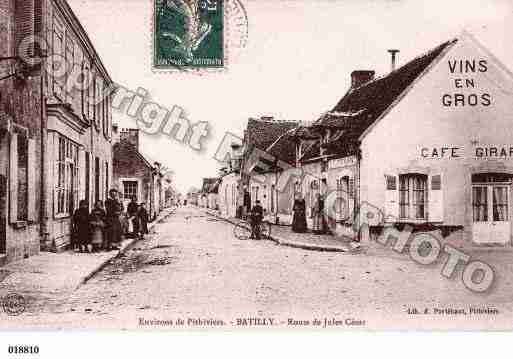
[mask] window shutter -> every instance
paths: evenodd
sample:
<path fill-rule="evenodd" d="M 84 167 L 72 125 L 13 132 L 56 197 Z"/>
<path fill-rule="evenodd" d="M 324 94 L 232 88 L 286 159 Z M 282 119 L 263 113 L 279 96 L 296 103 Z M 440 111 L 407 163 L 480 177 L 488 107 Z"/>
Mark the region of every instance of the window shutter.
<path fill-rule="evenodd" d="M 10 149 L 10 171 L 9 175 L 10 183 L 10 193 L 9 206 L 10 214 L 9 218 L 11 223 L 14 223 L 18 221 L 18 157 L 18 135 L 14 133 L 11 134 Z"/>
<path fill-rule="evenodd" d="M 385 178 L 386 182 L 385 193 L 385 202 L 384 209 L 386 217 L 391 216 L 398 218 L 399 216 L 399 200 L 398 181 L 398 177 L 394 175 L 386 175 Z"/>
<path fill-rule="evenodd" d="M 35 34 L 36 21 L 35 2 L 34 0 L 16 0 L 15 3 L 16 30 L 15 34 L 16 38 L 16 50 L 19 56 L 25 58 L 28 56 L 34 56 L 34 50 L 33 43 L 28 43 L 26 48 L 19 48 L 19 44 L 26 38 Z M 39 15 L 37 20 L 38 26 L 40 29 L 41 23 Z"/>
<path fill-rule="evenodd" d="M 349 221 L 353 221 L 355 216 L 354 212 L 355 198 L 355 182 L 354 178 L 349 178 L 348 185 L 348 206 L 349 214 L 348 212 L 349 217 Z"/>
<path fill-rule="evenodd" d="M 58 195 L 57 188 L 59 179 L 58 176 L 59 170 L 58 166 L 59 152 L 59 137 L 56 133 L 53 136 L 54 149 L 53 147 L 53 165 L 54 171 L 52 187 L 53 191 L 53 208 L 54 216 L 57 215 L 58 211 Z"/>
<path fill-rule="evenodd" d="M 78 164 L 77 162 L 78 169 L 77 178 L 75 179 L 78 183 L 78 201 L 83 200 L 81 199 L 87 200 L 85 197 L 85 186 L 84 177 L 85 169 L 84 171 L 85 165 L 85 152 L 83 148 L 79 148 L 78 151 Z"/>
<path fill-rule="evenodd" d="M 443 222 L 443 192 L 442 175 L 437 173 L 429 176 L 429 186 L 428 197 L 429 209 L 428 216 L 430 222 Z"/>
<path fill-rule="evenodd" d="M 37 220 L 36 216 L 37 212 L 36 205 L 37 207 L 36 194 L 36 169 L 39 167 L 36 163 L 36 141 L 33 139 L 28 139 L 28 161 L 27 176 L 28 180 L 27 184 L 28 210 L 28 220 L 33 222 Z"/>
<path fill-rule="evenodd" d="M 348 184 L 348 188 L 349 198 L 354 198 L 355 196 L 355 182 L 354 178 L 349 178 Z"/>

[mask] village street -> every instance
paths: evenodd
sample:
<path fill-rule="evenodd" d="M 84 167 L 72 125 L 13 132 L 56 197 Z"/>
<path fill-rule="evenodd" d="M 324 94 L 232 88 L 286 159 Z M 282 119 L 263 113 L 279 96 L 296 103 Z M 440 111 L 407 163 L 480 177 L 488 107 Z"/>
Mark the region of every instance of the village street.
<path fill-rule="evenodd" d="M 337 329 L 404 328 L 456 328 L 464 322 L 466 328 L 510 328 L 512 281 L 511 253 L 479 252 L 480 259 L 489 260 L 494 258 L 498 279 L 496 288 L 490 294 L 475 294 L 464 288 L 459 280 L 448 280 L 439 275 L 439 267 L 428 268 L 415 264 L 406 256 L 398 255 L 387 249 L 370 248 L 358 254 L 318 252 L 280 246 L 270 241 L 241 241 L 233 236 L 231 224 L 206 215 L 204 211 L 195 207 L 181 207 L 163 223 L 155 227 L 156 233 L 139 242 L 68 297 L 50 301 L 40 298 L 19 317 L 8 317 L 2 312 L 2 320 L 7 326 L 41 328 L 105 328 L 170 329 L 227 328 L 250 323 L 239 320 L 243 318 L 267 318 L 265 324 L 283 327 L 293 324 L 287 320 L 309 321 L 311 330 L 312 319 L 319 318 L 324 323 L 325 318 L 339 321 Z M 469 306 L 492 307 L 499 311 L 499 315 L 412 315 L 407 313 L 407 309 L 463 308 L 468 310 Z M 179 317 L 185 320 L 185 325 L 142 325 L 141 319 L 148 320 L 176 321 Z M 188 319 L 217 320 L 216 325 L 191 321 L 187 323 Z"/>

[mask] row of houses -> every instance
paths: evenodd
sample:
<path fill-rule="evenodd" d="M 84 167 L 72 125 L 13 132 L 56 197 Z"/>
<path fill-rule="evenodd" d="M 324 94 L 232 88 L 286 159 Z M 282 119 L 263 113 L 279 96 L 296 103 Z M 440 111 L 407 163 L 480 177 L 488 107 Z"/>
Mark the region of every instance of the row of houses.
<path fill-rule="evenodd" d="M 67 248 L 70 242 L 71 217 L 80 200 L 86 199 L 91 206 L 97 201 L 106 199 L 110 188 L 118 188 L 125 198 L 135 193 L 152 205 L 154 216 L 160 209 L 161 200 L 160 176 L 156 165 L 147 161 L 139 166 L 146 168 L 145 174 L 126 173 L 128 164 L 137 158 L 138 147 L 130 154 L 122 153 L 116 157 L 112 147 L 118 137 L 120 143 L 128 142 L 129 132 L 118 133 L 112 123 L 111 96 L 102 96 L 102 91 L 114 83 L 79 21 L 65 0 L 0 0 L 0 264 L 37 254 L 41 251 L 57 251 Z M 79 65 L 90 86 L 74 86 L 71 91 L 66 85 L 67 78 L 57 73 L 62 70 L 48 64 L 53 54 L 60 54 L 66 61 L 66 66 Z M 45 48 L 21 46 L 30 36 L 44 39 Z M 34 61 L 24 61 L 28 54 Z M 138 181 L 136 187 L 132 182 L 136 176 Z"/>
<path fill-rule="evenodd" d="M 377 78 L 372 70 L 354 70 L 350 76 L 350 87 L 336 104 L 317 119 L 307 124 L 296 122 L 276 121 L 271 118 L 253 118 L 248 120 L 242 144 L 234 144 L 226 172 L 219 180 L 218 203 L 221 214 L 228 217 L 241 216 L 259 199 L 262 203 L 268 220 L 284 224 L 291 224 L 294 197 L 300 193 L 306 202 L 309 227 L 314 202 L 319 194 L 325 199 L 332 193 L 341 199 L 329 204 L 335 207 L 335 229 L 352 233 L 351 229 L 361 218 L 362 207 L 374 208 L 377 214 L 364 220 L 375 230 L 391 225 L 401 228 L 406 224 L 418 229 L 441 229 L 444 235 L 457 231 L 476 244 L 493 243 L 508 244 L 512 241 L 513 119 L 513 75 L 501 62 L 470 34 L 464 32 L 458 37 L 445 42 L 395 69 L 396 50 L 393 50 L 392 72 Z"/>
<path fill-rule="evenodd" d="M 218 178 L 203 178 L 203 181 L 201 189 L 199 193 L 199 202 L 198 204 L 200 207 L 212 209 L 218 209 L 218 194 L 220 179 Z"/>

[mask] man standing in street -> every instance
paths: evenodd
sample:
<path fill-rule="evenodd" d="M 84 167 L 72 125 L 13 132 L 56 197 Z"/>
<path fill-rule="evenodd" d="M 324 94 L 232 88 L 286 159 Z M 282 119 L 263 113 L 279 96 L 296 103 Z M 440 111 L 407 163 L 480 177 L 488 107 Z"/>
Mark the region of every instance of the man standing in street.
<path fill-rule="evenodd" d="M 251 224 L 251 238 L 257 240 L 261 239 L 261 232 L 260 234 L 261 223 L 263 219 L 263 208 L 261 205 L 259 200 L 257 200 L 254 207 L 252 208 L 250 216 Z"/>

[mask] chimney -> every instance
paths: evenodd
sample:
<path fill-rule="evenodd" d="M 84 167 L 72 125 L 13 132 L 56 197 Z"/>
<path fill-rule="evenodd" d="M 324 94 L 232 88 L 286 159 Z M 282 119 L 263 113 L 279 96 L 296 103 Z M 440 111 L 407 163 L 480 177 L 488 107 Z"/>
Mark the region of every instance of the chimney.
<path fill-rule="evenodd" d="M 400 50 L 396 49 L 389 49 L 388 51 L 391 55 L 391 71 L 394 71 L 396 67 L 396 54 L 400 52 Z"/>
<path fill-rule="evenodd" d="M 120 140 L 120 138 L 119 127 L 117 123 L 113 123 L 112 126 L 112 143 L 114 144 L 119 142 Z"/>
<path fill-rule="evenodd" d="M 356 70 L 351 73 L 351 86 L 352 88 L 356 88 L 361 86 L 366 83 L 374 79 L 375 71 L 365 70 Z"/>
<path fill-rule="evenodd" d="M 127 141 L 133 145 L 138 151 L 139 149 L 139 129 L 121 129 L 120 136 L 120 141 Z"/>

